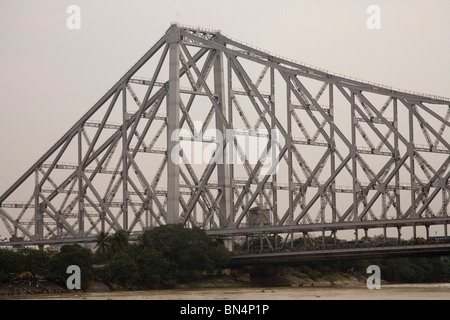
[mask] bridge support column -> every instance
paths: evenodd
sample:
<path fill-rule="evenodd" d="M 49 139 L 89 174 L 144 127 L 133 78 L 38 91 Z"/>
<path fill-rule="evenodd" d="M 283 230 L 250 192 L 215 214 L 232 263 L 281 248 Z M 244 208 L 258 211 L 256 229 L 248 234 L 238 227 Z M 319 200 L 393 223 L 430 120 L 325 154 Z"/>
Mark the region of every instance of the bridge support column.
<path fill-rule="evenodd" d="M 333 127 L 334 126 L 330 126 L 330 134 L 329 132 L 330 142 L 330 165 L 331 175 L 334 175 L 336 170 L 336 164 L 335 157 L 336 153 L 335 136 L 335 131 Z M 331 193 L 331 197 L 332 223 L 336 222 L 337 215 L 336 204 L 336 194 L 335 189 L 336 181 L 334 180 L 330 189 Z M 333 84 L 329 82 L 329 115 L 331 120 L 334 121 L 334 105 Z M 336 239 L 336 233 L 334 233 L 335 237 Z"/>
<path fill-rule="evenodd" d="M 352 92 L 351 97 L 351 141 L 353 146 L 350 150 L 351 157 L 352 161 L 352 167 L 353 189 L 353 219 L 354 221 L 358 220 L 358 194 L 360 191 L 357 175 L 357 160 L 356 137 L 356 126 L 358 125 L 358 121 L 356 117 L 355 108 L 355 94 L 356 93 Z M 356 232 L 356 242 L 357 240 L 357 229 Z"/>
<path fill-rule="evenodd" d="M 176 27 L 172 27 L 172 30 L 169 31 L 171 36 L 169 40 L 169 86 L 166 99 L 167 103 L 167 159 L 167 224 L 174 224 L 178 223 L 179 217 L 179 203 L 180 199 L 179 180 L 179 168 L 178 159 L 179 155 L 172 155 L 172 152 L 180 141 L 172 141 L 172 134 L 179 128 L 180 118 L 179 107 L 180 103 L 179 90 L 179 79 L 180 75 L 179 70 L 179 60 L 180 50 L 179 46 L 180 36 L 179 31 Z"/>
<path fill-rule="evenodd" d="M 231 221 L 231 215 L 233 204 L 231 195 L 232 187 L 232 182 L 230 174 L 232 163 L 231 159 L 229 159 L 227 151 L 232 150 L 233 141 L 228 141 L 231 145 L 223 148 L 222 161 L 217 164 L 217 173 L 218 183 L 221 188 L 222 195 L 219 204 L 220 219 L 219 224 L 221 228 L 226 228 Z M 223 52 L 217 52 L 214 64 L 214 89 L 217 96 L 217 102 L 220 110 L 215 110 L 215 116 L 216 128 L 221 134 L 222 139 L 225 139 L 224 143 L 226 143 L 228 137 L 226 132 L 227 124 L 224 120 L 226 113 L 226 105 L 224 83 L 224 71 Z M 225 240 L 225 244 L 227 248 L 231 248 L 230 240 Z M 215 41 L 220 43 L 220 37 Z M 222 116 L 218 113 L 222 113 Z"/>
<path fill-rule="evenodd" d="M 444 225 L 444 233 L 445 241 L 447 241 L 448 237 L 448 235 L 447 222 L 445 222 Z"/>
<path fill-rule="evenodd" d="M 35 172 L 35 187 L 34 194 L 35 214 L 34 218 L 35 226 L 35 235 L 36 239 L 42 239 L 43 237 L 44 224 L 43 221 L 43 209 L 39 200 L 39 195 L 41 191 L 39 184 L 39 174 L 37 169 Z"/>
<path fill-rule="evenodd" d="M 272 175 L 272 204 L 273 209 L 272 212 L 272 216 L 273 218 L 272 223 L 275 224 L 279 221 L 278 215 L 277 202 L 278 204 L 277 183 L 277 177 L 276 170 Z M 270 86 L 271 90 L 270 95 L 270 106 L 271 110 L 274 115 L 276 114 L 275 109 L 275 72 L 274 68 L 270 68 Z M 271 118 L 271 127 L 274 131 L 276 128 L 276 124 L 275 119 Z"/>
<path fill-rule="evenodd" d="M 322 230 L 322 246 L 325 247 L 325 230 Z"/>
<path fill-rule="evenodd" d="M 128 168 L 127 152 L 128 153 L 127 125 L 127 112 L 126 89 L 125 85 L 122 90 L 122 169 L 123 167 L 122 174 L 122 194 L 123 200 L 122 204 L 123 226 L 123 230 L 128 230 L 128 170 L 125 169 Z M 148 224 L 145 225 L 148 226 Z"/>
<path fill-rule="evenodd" d="M 415 177 L 414 142 L 414 119 L 413 110 L 415 107 L 415 105 L 410 103 L 409 108 L 409 144 L 407 150 L 409 156 L 410 162 L 409 166 L 411 190 L 410 192 L 411 206 L 411 216 L 416 218 L 416 202 L 415 204 L 416 196 L 416 186 Z M 428 234 L 427 237 L 428 239 Z"/>
<path fill-rule="evenodd" d="M 83 175 L 82 150 L 82 128 L 80 127 L 77 134 L 78 140 L 78 170 L 77 168 L 78 190 L 78 227 L 79 231 L 78 232 L 80 237 L 84 237 L 84 220 L 85 208 L 84 197 L 85 199 L 83 184 L 83 180 L 82 173 Z"/>

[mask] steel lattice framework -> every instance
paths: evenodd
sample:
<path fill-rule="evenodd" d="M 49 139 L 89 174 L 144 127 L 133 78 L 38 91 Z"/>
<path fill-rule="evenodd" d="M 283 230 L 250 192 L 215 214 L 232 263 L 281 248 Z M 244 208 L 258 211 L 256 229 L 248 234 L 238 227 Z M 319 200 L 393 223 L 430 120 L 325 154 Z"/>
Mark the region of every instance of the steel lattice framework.
<path fill-rule="evenodd" d="M 404 91 L 353 79 L 283 58 L 232 39 L 217 31 L 181 26 L 173 23 L 162 37 L 73 127 L 0 197 L 0 219 L 14 240 L 19 238 L 34 244 L 87 239 L 101 231 L 128 230 L 133 234 L 158 225 L 176 223 L 204 228 L 212 234 L 225 236 L 257 232 L 284 233 L 287 238 L 296 232 L 354 230 L 391 227 L 443 225 L 447 237 L 450 165 L 450 99 Z M 201 152 L 211 146 L 221 145 L 212 155 L 230 156 L 234 152 L 241 161 L 219 162 L 208 159 L 202 164 L 187 161 L 188 152 L 178 153 L 185 160 L 178 164 L 170 159 L 182 144 L 171 135 L 181 129 L 179 138 L 186 145 L 201 145 Z M 265 158 L 250 161 L 253 155 L 243 149 L 250 147 L 252 133 L 267 143 L 267 150 L 276 155 L 277 171 L 262 175 Z M 262 224 L 251 223 L 250 214 L 256 208 L 267 215 Z M 225 137 L 229 129 L 237 135 L 220 145 L 217 137 Z M 263 133 L 277 131 L 277 139 Z M 243 132 L 245 142 L 237 136 Z M 208 136 L 207 132 L 215 132 L 216 136 Z"/>

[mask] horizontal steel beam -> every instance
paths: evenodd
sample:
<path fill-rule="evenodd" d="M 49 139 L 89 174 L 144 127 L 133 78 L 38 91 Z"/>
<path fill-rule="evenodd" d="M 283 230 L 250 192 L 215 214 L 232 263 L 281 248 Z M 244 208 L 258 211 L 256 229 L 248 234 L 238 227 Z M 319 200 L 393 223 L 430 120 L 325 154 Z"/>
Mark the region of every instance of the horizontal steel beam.
<path fill-rule="evenodd" d="M 386 220 L 364 221 L 334 222 L 336 223 L 316 223 L 296 225 L 277 225 L 246 228 L 233 228 L 217 230 L 207 230 L 206 233 L 212 236 L 243 235 L 252 235 L 264 233 L 268 234 L 272 234 L 296 232 L 302 233 L 307 232 L 343 230 L 367 229 L 380 228 L 416 226 L 443 224 L 450 222 L 450 216 L 445 216 L 443 217 L 417 218 L 399 219 Z"/>

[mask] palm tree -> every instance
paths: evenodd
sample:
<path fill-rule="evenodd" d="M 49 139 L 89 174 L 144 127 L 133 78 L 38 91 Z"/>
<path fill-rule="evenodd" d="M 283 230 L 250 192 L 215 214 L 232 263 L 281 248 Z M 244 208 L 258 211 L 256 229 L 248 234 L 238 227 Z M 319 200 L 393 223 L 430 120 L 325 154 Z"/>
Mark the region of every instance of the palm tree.
<path fill-rule="evenodd" d="M 98 253 L 104 258 L 104 263 L 106 269 L 106 265 L 107 257 L 111 247 L 111 237 L 109 233 L 107 232 L 101 231 L 97 236 L 95 242 L 95 249 L 96 247 Z"/>
<path fill-rule="evenodd" d="M 130 233 L 125 230 L 122 229 L 118 230 L 110 237 L 110 241 L 109 241 L 111 248 L 112 255 L 126 251 L 127 248 L 129 244 L 129 234 Z"/>

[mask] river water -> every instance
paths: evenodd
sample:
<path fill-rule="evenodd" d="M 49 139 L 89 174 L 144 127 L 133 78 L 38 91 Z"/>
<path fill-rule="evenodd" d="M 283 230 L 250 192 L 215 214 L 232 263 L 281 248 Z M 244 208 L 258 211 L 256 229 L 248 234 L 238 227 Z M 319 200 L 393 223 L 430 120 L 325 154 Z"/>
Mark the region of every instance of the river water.
<path fill-rule="evenodd" d="M 25 296 L 21 299 L 72 300 L 450 300 L 450 283 L 440 283 L 438 284 L 396 284 L 382 285 L 380 289 L 373 289 L 371 290 L 364 286 L 352 287 L 339 286 L 283 287 L 259 287 L 211 288 L 185 289 L 157 290 L 114 292 L 97 292 L 65 294 L 49 294 Z"/>

